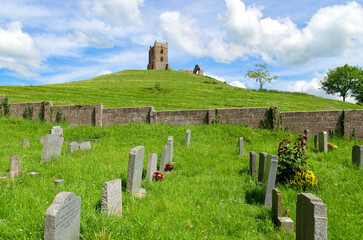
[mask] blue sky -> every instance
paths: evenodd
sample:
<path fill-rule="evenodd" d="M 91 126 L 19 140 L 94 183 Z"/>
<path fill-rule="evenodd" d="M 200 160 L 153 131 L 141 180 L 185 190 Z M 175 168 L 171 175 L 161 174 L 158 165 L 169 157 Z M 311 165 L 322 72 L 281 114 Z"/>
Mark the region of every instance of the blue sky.
<path fill-rule="evenodd" d="M 130 69 L 146 69 L 149 47 L 156 40 L 169 43 L 169 63 L 174 70 L 183 69 L 192 69 L 196 64 L 200 65 L 206 74 L 235 86 L 257 89 L 259 85 L 252 80 L 244 78 L 245 73 L 257 63 L 266 63 L 271 73 L 280 77 L 276 80 L 266 84 L 264 88 L 288 91 L 300 91 L 324 97 L 341 99 L 335 96 L 329 96 L 320 90 L 320 81 L 328 70 L 346 64 L 363 66 L 363 1 L 313 0 L 290 1 L 286 0 L 201 0 L 197 1 L 155 0 L 64 0 L 60 1 L 42 0 L 0 0 L 0 85 L 29 85 L 59 83 L 89 79 L 98 75 Z"/>

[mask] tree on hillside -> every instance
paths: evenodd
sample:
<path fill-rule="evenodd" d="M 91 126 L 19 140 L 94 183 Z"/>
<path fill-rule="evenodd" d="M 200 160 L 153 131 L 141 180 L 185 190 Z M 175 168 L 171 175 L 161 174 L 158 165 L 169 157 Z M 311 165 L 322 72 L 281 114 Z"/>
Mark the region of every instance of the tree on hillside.
<path fill-rule="evenodd" d="M 354 87 L 352 90 L 352 94 L 358 102 L 363 103 L 363 71 L 360 67 L 358 70 L 358 78 Z"/>
<path fill-rule="evenodd" d="M 323 90 L 328 94 L 334 94 L 338 93 L 342 98 L 343 96 L 343 101 L 352 94 L 359 96 L 359 89 L 360 75 L 362 74 L 362 70 L 356 66 L 350 66 L 347 64 L 341 67 L 337 67 L 334 69 L 330 69 L 327 74 L 321 82 Z"/>
<path fill-rule="evenodd" d="M 253 70 L 249 70 L 245 75 L 245 77 L 252 79 L 255 79 L 260 85 L 259 91 L 260 90 L 261 90 L 263 86 L 266 82 L 270 82 L 278 78 L 276 75 L 272 77 L 270 77 L 270 74 L 267 68 L 266 64 L 255 64 L 255 69 Z"/>

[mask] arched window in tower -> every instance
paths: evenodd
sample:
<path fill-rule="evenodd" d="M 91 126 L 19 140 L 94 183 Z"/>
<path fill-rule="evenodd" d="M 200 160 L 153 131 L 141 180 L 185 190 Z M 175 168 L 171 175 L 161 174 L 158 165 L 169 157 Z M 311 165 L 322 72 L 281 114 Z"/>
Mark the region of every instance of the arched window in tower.
<path fill-rule="evenodd" d="M 163 54 L 163 49 L 161 49 L 160 54 Z"/>
<path fill-rule="evenodd" d="M 162 58 L 161 56 L 160 61 L 163 62 L 163 57 Z"/>

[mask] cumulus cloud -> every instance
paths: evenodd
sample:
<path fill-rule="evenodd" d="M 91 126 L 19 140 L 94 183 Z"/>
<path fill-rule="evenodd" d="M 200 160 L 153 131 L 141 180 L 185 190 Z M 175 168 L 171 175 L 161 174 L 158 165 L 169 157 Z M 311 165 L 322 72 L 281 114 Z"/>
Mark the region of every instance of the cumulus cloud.
<path fill-rule="evenodd" d="M 216 75 L 205 73 L 206 76 L 210 77 L 222 82 L 226 82 L 226 80 L 222 77 Z"/>
<path fill-rule="evenodd" d="M 87 35 L 83 32 L 79 31 L 75 31 L 73 34 L 69 34 L 68 37 L 69 37 L 71 41 L 75 42 L 82 46 L 92 46 L 96 47 L 103 48 L 113 47 L 114 45 L 108 38 L 102 35 L 98 34 L 100 36 L 92 35 Z"/>
<path fill-rule="evenodd" d="M 246 88 L 246 86 L 244 85 L 245 84 L 239 81 L 233 81 L 229 83 L 229 85 L 240 88 Z"/>
<path fill-rule="evenodd" d="M 104 70 L 100 71 L 100 72 L 96 74 L 96 76 L 107 75 L 107 74 L 111 74 L 113 72 L 110 70 Z"/>
<path fill-rule="evenodd" d="M 31 36 L 26 33 L 22 32 L 22 24 L 17 21 L 8 24 L 6 28 L 0 28 L 0 68 L 7 68 L 17 72 L 25 76 L 35 76 L 28 68 L 40 68 L 41 63 L 43 59 L 38 49 L 37 49 Z"/>

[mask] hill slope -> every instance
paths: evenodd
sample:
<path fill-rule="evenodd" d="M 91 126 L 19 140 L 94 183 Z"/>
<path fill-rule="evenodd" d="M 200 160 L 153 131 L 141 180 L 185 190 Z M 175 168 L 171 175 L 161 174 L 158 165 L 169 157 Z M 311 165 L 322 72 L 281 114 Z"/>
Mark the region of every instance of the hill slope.
<path fill-rule="evenodd" d="M 120 72 L 101 76 L 89 80 L 59 84 L 32 86 L 0 86 L 0 93 L 9 96 L 10 103 L 23 102 L 30 102 L 51 101 L 56 105 L 66 105 L 103 104 L 105 108 L 120 107 L 154 106 L 156 110 L 193 109 L 202 109 L 248 107 L 262 107 L 279 106 L 281 111 L 298 111 L 344 109 L 355 109 L 363 107 L 354 104 L 333 100 L 326 99 L 299 93 L 290 93 L 274 91 L 258 91 L 233 87 L 209 77 L 174 71 L 164 70 L 128 70 Z"/>

